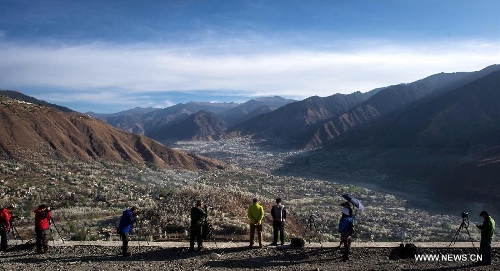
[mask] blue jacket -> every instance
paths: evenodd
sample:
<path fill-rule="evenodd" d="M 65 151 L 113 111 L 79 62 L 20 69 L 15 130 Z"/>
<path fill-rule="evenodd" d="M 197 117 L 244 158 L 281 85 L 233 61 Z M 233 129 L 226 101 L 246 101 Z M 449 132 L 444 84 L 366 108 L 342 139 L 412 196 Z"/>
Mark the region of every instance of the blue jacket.
<path fill-rule="evenodd" d="M 353 231 L 354 227 L 353 225 L 354 223 L 354 219 L 351 217 L 344 217 L 340 219 L 338 231 L 340 233 L 348 233 L 349 235 L 353 234 L 354 230 Z"/>
<path fill-rule="evenodd" d="M 118 230 L 123 233 L 128 234 L 130 233 L 133 227 L 133 225 L 137 220 L 136 216 L 135 218 L 132 211 L 132 210 L 129 209 L 124 211 L 121 217 Z"/>

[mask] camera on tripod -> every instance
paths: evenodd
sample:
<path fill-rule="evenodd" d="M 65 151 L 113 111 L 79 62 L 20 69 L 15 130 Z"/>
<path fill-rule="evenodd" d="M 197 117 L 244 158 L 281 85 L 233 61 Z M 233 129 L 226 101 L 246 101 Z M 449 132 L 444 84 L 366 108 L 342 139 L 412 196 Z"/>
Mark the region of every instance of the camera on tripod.
<path fill-rule="evenodd" d="M 468 212 L 462 212 L 462 214 L 461 215 L 464 220 L 467 219 L 468 219 Z"/>
<path fill-rule="evenodd" d="M 449 246 L 453 245 L 455 242 L 459 234 L 461 229 L 465 229 L 474 248 L 474 242 L 473 244 L 472 238 L 468 229 L 469 227 L 470 222 L 468 217 L 469 213 L 465 211 L 461 213 L 462 221 L 453 238 Z"/>

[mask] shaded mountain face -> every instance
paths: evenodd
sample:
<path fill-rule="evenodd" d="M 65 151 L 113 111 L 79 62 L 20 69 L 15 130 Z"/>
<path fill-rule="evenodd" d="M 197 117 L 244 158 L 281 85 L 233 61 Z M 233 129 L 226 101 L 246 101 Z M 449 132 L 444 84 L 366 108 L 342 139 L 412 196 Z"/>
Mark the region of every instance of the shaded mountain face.
<path fill-rule="evenodd" d="M 316 96 L 311 97 L 304 100 L 288 104 L 272 112 L 258 116 L 248 121 L 235 125 L 231 130 L 232 134 L 251 135 L 260 138 L 274 139 L 279 141 L 286 142 L 285 145 L 297 146 L 309 140 L 303 136 L 312 127 L 319 121 L 328 119 L 347 111 L 351 109 L 371 96 L 375 92 L 364 93 L 356 92 L 348 95 L 341 94 L 337 94 L 324 98 Z"/>
<path fill-rule="evenodd" d="M 224 132 L 226 129 L 226 124 L 216 115 L 214 113 L 202 110 L 195 114 L 190 116 L 186 119 L 169 125 L 160 126 L 150 132 L 146 133 L 148 137 L 154 138 L 163 143 L 166 144 L 177 141 L 184 140 L 189 140 L 210 141 L 218 139 L 224 136 Z"/>
<path fill-rule="evenodd" d="M 494 65 L 477 72 L 467 73 L 442 73 L 430 76 L 412 83 L 396 85 L 378 89 L 364 95 L 357 93 L 346 95 L 337 94 L 326 98 L 312 97 L 300 102 L 288 105 L 280 109 L 236 126 L 233 130 L 241 134 L 270 138 L 279 138 L 284 142 L 297 148 L 312 148 L 319 147 L 327 142 L 344 138 L 351 132 L 362 129 L 369 124 L 393 113 L 419 100 L 429 96 L 438 94 L 471 82 L 487 74 L 500 69 L 500 65 Z"/>
<path fill-rule="evenodd" d="M 468 199 L 472 199 L 485 209 L 493 210 L 493 208 L 498 209 L 497 207 L 500 200 L 499 190 L 500 154 L 500 145 L 471 155 L 454 165 L 448 174 L 434 178 L 432 181 L 436 185 L 436 189 L 442 193 L 453 202 L 457 200 Z"/>
<path fill-rule="evenodd" d="M 457 199 L 456 195 L 464 196 L 458 200 L 468 199 L 477 202 L 486 200 L 490 203 L 500 204 L 500 185 L 498 176 L 498 163 L 500 139 L 500 71 L 495 71 L 461 87 L 424 98 L 380 119 L 316 152 L 303 160 L 294 162 L 304 164 L 308 163 L 311 168 L 319 168 L 323 175 L 334 174 L 340 171 L 353 175 L 366 176 L 364 181 L 391 189 L 423 196 L 436 195 L 450 201 Z M 287 168 L 281 170 L 292 170 L 299 167 L 292 164 Z M 484 176 L 483 180 L 476 182 L 470 182 L 478 179 Z"/>
<path fill-rule="evenodd" d="M 346 112 L 328 120 L 317 124 L 315 131 L 310 130 L 308 135 L 310 140 L 305 143 L 305 147 L 315 147 L 323 145 L 326 142 L 346 137 L 348 133 L 361 129 L 372 122 L 389 115 L 414 102 L 424 98 L 430 95 L 435 95 L 456 88 L 474 81 L 494 71 L 500 70 L 500 65 L 492 65 L 480 71 L 468 73 L 452 73 L 448 74 L 444 73 L 436 74 L 409 84 L 403 84 L 387 87 L 380 91 L 358 106 Z"/>
<path fill-rule="evenodd" d="M 239 123 L 250 119 L 260 114 L 267 113 L 293 102 L 296 101 L 291 99 L 287 99 L 277 96 L 272 97 L 265 97 L 253 99 L 242 104 L 236 107 L 226 111 L 219 114 L 218 115 L 228 126 L 232 126 Z"/>
<path fill-rule="evenodd" d="M 3 96 L 0 96 L 0 139 L 0 156 L 5 159 L 28 160 L 55 159 L 89 161 L 101 159 L 118 162 L 128 162 L 140 164 L 153 164 L 163 168 L 179 168 L 192 170 L 203 169 L 209 170 L 224 166 L 221 162 L 206 158 L 188 154 L 168 148 L 157 142 L 146 137 L 124 132 L 90 116 L 77 113 L 66 113 L 53 108 L 25 102 Z"/>
<path fill-rule="evenodd" d="M 95 114 L 93 115 L 109 124 L 122 130 L 142 135 L 155 133 L 154 131 L 166 126 L 186 119 L 190 116 L 195 114 L 201 110 L 212 112 L 216 114 L 229 110 L 239 105 L 236 103 L 219 103 L 197 102 L 190 102 L 183 104 L 179 104 L 166 108 L 160 109 L 156 108 L 152 110 L 142 109 L 138 108 L 117 113 L 109 114 Z"/>

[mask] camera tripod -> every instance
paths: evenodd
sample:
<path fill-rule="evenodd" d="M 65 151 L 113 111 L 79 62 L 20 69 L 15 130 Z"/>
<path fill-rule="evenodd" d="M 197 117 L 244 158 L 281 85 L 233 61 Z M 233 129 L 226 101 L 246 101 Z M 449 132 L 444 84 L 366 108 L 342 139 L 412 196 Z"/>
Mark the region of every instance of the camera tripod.
<path fill-rule="evenodd" d="M 49 219 L 49 228 L 51 224 L 52 225 L 53 225 L 56 230 L 57 233 L 61 239 L 63 244 L 64 244 L 64 240 L 61 235 L 55 223 L 51 217 Z M 52 237 L 53 243 L 55 242 L 54 239 L 53 234 Z M 52 232 L 52 230 L 50 227 L 50 231 Z"/>
<path fill-rule="evenodd" d="M 455 244 L 457 238 L 459 234 L 462 229 L 465 229 L 468 235 L 473 247 L 475 248 L 475 246 L 469 231 L 468 229 L 469 225 L 469 220 L 467 216 L 462 215 L 462 221 L 453 238 L 449 245 L 450 248 L 453 244 Z"/>
<path fill-rule="evenodd" d="M 11 223 L 12 233 L 13 235 L 16 240 L 17 240 L 16 235 L 17 233 L 17 237 L 19 237 L 20 238 L 22 242 L 24 242 L 23 238 L 20 235 L 16 227 L 12 224 Z"/>
<path fill-rule="evenodd" d="M 318 238 L 319 243 L 322 245 L 321 239 L 320 236 L 320 232 L 317 227 L 314 214 L 311 214 L 308 219 L 307 224 L 307 226 L 305 232 L 305 236 L 307 236 L 307 239 L 310 245 L 312 237 L 312 233 L 314 230 L 314 236 L 315 234 Z"/>

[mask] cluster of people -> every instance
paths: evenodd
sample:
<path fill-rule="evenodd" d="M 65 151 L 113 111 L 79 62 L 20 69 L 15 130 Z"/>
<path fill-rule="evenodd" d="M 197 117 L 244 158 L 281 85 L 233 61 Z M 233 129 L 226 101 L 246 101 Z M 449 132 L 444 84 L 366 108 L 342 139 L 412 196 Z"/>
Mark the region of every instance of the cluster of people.
<path fill-rule="evenodd" d="M 190 239 L 190 246 L 189 251 L 195 251 L 195 245 L 197 245 L 197 250 L 203 250 L 203 237 L 206 237 L 207 233 L 206 231 L 210 230 L 207 226 L 208 208 L 205 204 L 204 206 L 201 200 L 197 200 L 196 204 L 197 205 L 191 208 Z M 249 247 L 254 247 L 255 236 L 255 232 L 257 232 L 259 247 L 262 247 L 262 223 L 264 216 L 264 210 L 255 197 L 252 204 L 247 208 L 247 215 L 250 221 L 250 243 Z M 277 245 L 278 235 L 280 239 L 281 245 L 284 245 L 285 236 L 284 235 L 284 229 L 286 217 L 286 210 L 280 198 L 276 198 L 276 203 L 271 210 L 271 214 L 273 218 L 274 240 L 270 245 Z"/>
<path fill-rule="evenodd" d="M 52 212 L 49 206 L 42 204 L 34 211 L 35 217 L 36 251 L 40 254 L 49 252 L 50 226 Z M 191 208 L 190 241 L 190 251 L 195 251 L 195 241 L 199 250 L 203 249 L 203 237 L 208 215 L 207 206 L 203 205 L 202 201 L 198 200 L 195 206 Z M 344 247 L 342 259 L 345 261 L 349 259 L 350 250 L 352 238 L 355 231 L 354 225 L 353 209 L 349 201 L 341 203 L 342 208 L 338 231 L 341 235 L 341 239 L 339 247 Z M 491 264 L 491 245 L 494 234 L 495 222 L 487 211 L 482 211 L 479 216 L 483 218 L 483 223 L 476 225 L 481 232 L 480 249 L 479 251 L 482 256 L 482 260 L 478 263 L 487 265 Z M 250 221 L 250 242 L 249 247 L 253 248 L 255 243 L 255 232 L 257 232 L 257 236 L 259 247 L 263 247 L 262 228 L 262 224 L 265 214 L 264 209 L 257 198 L 253 198 L 253 203 L 247 208 L 247 216 Z M 134 225 L 139 220 L 139 210 L 136 206 L 124 211 L 120 219 L 118 229 L 118 233 L 122 240 L 122 255 L 127 257 L 131 255 L 128 245 L 129 241 L 129 237 Z M 278 246 L 278 236 L 280 244 L 284 246 L 285 236 L 285 224 L 287 212 L 285 207 L 282 203 L 281 198 L 277 198 L 275 203 L 270 210 L 273 222 L 273 242 L 268 245 L 273 246 Z M 13 212 L 16 207 L 15 205 L 9 205 L 8 207 L 0 208 L 0 251 L 5 251 L 8 247 L 8 234 L 13 226 L 11 222 L 19 216 L 14 216 Z"/>
<path fill-rule="evenodd" d="M 34 211 L 35 217 L 36 249 L 37 253 L 41 254 L 49 252 L 49 247 L 48 245 L 50 237 L 50 224 L 52 213 L 49 206 L 42 204 Z M 16 207 L 15 205 L 9 205 L 8 207 L 0 208 L 0 234 L 1 242 L 0 251 L 6 251 L 8 247 L 8 234 L 13 226 L 13 220 L 19 218 L 18 216 L 14 216 L 13 212 Z"/>
<path fill-rule="evenodd" d="M 259 247 L 262 247 L 262 223 L 264 216 L 264 208 L 259 203 L 257 198 L 253 198 L 253 202 L 248 208 L 247 212 L 247 216 L 250 221 L 250 242 L 249 247 L 254 247 L 255 235 L 256 230 L 257 232 L 257 238 L 259 243 Z M 284 245 L 285 236 L 284 232 L 286 217 L 286 209 L 282 202 L 281 198 L 276 198 L 276 204 L 273 205 L 270 212 L 273 220 L 273 241 L 270 246 L 278 246 L 278 235 L 280 240 L 280 244 Z"/>

